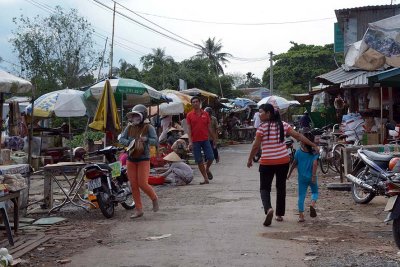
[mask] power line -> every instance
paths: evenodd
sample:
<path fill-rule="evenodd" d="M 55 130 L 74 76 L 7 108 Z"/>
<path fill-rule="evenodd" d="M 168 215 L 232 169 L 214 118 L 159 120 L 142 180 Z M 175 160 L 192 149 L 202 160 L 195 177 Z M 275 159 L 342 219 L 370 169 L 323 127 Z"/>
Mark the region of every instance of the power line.
<path fill-rule="evenodd" d="M 228 22 L 222 22 L 212 21 L 200 20 L 188 19 L 172 17 L 161 15 L 153 14 L 144 12 L 134 11 L 137 13 L 146 15 L 156 17 L 172 20 L 182 21 L 196 23 L 213 24 L 222 25 L 226 25 L 247 26 L 253 26 L 272 25 L 276 25 L 293 24 L 302 23 L 315 22 L 319 21 L 335 19 L 334 17 L 322 18 L 315 19 L 301 20 L 292 21 L 274 22 L 264 22 L 250 23 Z"/>
<path fill-rule="evenodd" d="M 199 48 L 191 44 L 189 44 L 185 42 L 175 38 L 171 36 L 157 30 L 132 18 L 132 17 L 126 15 L 118 11 L 114 11 L 121 16 L 126 18 L 139 25 L 151 31 L 161 35 L 169 39 L 177 42 L 190 47 L 193 48 L 197 49 Z M 111 10 L 113 10 L 113 9 L 104 4 L 97 0 L 91 0 Z"/>
<path fill-rule="evenodd" d="M 139 17 L 152 24 L 162 29 L 167 32 L 172 34 L 177 37 L 182 39 L 194 45 L 195 45 L 195 43 L 177 34 L 176 34 L 169 30 L 150 20 L 140 15 L 136 12 L 119 3 L 115 1 L 113 1 L 125 9 L 131 12 Z"/>

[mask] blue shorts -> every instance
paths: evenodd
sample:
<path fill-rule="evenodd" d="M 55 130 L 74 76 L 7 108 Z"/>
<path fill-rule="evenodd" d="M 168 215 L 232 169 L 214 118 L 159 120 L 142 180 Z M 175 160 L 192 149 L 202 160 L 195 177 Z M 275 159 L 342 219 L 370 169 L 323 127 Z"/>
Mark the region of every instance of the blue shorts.
<path fill-rule="evenodd" d="M 202 150 L 203 150 L 205 157 L 206 155 L 207 160 L 211 160 L 212 161 L 214 160 L 214 156 L 212 148 L 209 140 L 205 140 L 207 141 L 201 141 L 193 142 L 193 153 L 195 161 L 198 164 L 203 163 Z"/>

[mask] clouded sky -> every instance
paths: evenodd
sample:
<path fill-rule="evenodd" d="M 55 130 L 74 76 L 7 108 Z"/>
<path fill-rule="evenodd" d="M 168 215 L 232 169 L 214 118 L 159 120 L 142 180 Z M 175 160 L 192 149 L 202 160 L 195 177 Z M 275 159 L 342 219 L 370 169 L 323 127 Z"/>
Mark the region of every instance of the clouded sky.
<path fill-rule="evenodd" d="M 232 60 L 225 68 L 226 73 L 238 72 L 242 73 L 251 72 L 255 73 L 261 79 L 263 71 L 270 65 L 268 59 L 254 62 L 254 59 L 266 58 L 271 50 L 275 54 L 286 52 L 290 47 L 290 41 L 301 43 L 319 45 L 333 43 L 333 24 L 336 20 L 334 10 L 371 5 L 384 5 L 391 4 L 391 0 L 308 0 L 304 1 L 292 0 L 283 1 L 253 0 L 242 1 L 222 0 L 204 0 L 198 1 L 184 0 L 118 0 L 117 2 L 171 32 L 166 32 L 117 4 L 117 10 L 138 21 L 186 43 L 190 42 L 200 44 L 209 37 L 220 39 L 223 45 L 223 52 L 231 53 L 235 57 L 251 59 L 247 61 Z M 94 38 L 97 49 L 102 50 L 105 43 L 105 36 L 111 38 L 112 26 L 112 11 L 91 0 L 0 0 L 0 57 L 9 62 L 0 62 L 0 68 L 12 71 L 18 63 L 9 41 L 15 26 L 12 22 L 12 18 L 22 15 L 32 17 L 36 15 L 48 16 L 53 8 L 58 4 L 65 9 L 76 8 L 80 15 L 88 19 L 97 33 Z M 165 48 L 167 54 L 172 56 L 176 61 L 181 61 L 196 54 L 197 50 L 191 47 L 169 39 L 150 31 L 127 19 L 117 15 L 115 23 L 115 31 L 114 62 L 118 62 L 121 58 L 140 67 L 139 57 L 151 52 L 151 48 Z M 111 8 L 114 3 L 110 0 L 96 0 Z M 261 25 L 237 25 L 239 24 L 263 24 Z M 194 22 L 189 20 L 202 21 L 207 23 Z"/>

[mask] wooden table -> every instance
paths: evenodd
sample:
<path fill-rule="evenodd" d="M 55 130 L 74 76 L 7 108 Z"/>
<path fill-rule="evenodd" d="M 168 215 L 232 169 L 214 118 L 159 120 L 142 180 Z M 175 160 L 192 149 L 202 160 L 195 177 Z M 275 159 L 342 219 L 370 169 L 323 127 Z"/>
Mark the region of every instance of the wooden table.
<path fill-rule="evenodd" d="M 10 226 L 5 203 L 6 201 L 10 200 L 13 202 L 14 206 L 14 233 L 16 234 L 18 230 L 19 222 L 19 201 L 20 193 L 19 191 L 17 192 L 13 192 L 0 197 L 0 211 L 2 215 L 4 222 L 7 235 L 10 245 L 14 246 L 14 243 L 11 228 Z"/>
<path fill-rule="evenodd" d="M 49 214 L 56 209 L 58 210 L 65 205 L 69 203 L 87 210 L 87 206 L 80 205 L 74 200 L 77 198 L 84 202 L 88 201 L 83 200 L 78 193 L 79 190 L 84 183 L 84 176 L 82 173 L 81 175 L 82 169 L 88 164 L 80 162 L 63 162 L 55 164 L 49 164 L 44 167 L 44 204 L 43 208 L 50 208 Z M 64 199 L 63 203 L 53 208 L 53 181 L 59 187 L 64 194 L 66 198 Z M 76 175 L 71 179 L 67 177 L 65 171 L 72 168 L 76 168 Z M 66 192 L 60 182 L 62 182 L 55 176 L 62 176 L 69 186 L 68 192 Z"/>

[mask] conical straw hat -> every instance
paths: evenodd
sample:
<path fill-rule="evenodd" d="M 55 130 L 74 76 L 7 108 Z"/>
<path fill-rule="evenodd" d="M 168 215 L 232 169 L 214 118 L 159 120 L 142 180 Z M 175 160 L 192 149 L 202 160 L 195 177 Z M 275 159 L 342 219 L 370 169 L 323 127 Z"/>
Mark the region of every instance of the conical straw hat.
<path fill-rule="evenodd" d="M 188 139 L 188 134 L 183 134 L 185 135 L 183 135 L 178 139 Z"/>
<path fill-rule="evenodd" d="M 179 157 L 179 155 L 174 152 L 172 152 L 170 153 L 166 156 L 163 159 L 167 161 L 176 162 L 183 160 Z"/>

